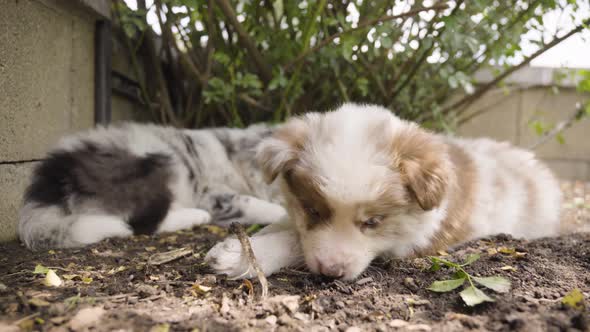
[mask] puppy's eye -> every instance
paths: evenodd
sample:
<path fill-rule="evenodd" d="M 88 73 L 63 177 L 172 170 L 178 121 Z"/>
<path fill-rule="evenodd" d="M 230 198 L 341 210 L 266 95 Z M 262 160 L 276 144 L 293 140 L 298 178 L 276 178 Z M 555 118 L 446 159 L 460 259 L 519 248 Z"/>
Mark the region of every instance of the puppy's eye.
<path fill-rule="evenodd" d="M 305 207 L 304 209 L 307 214 L 312 218 L 314 219 L 318 219 L 320 218 L 320 214 L 315 208 L 311 207 Z"/>
<path fill-rule="evenodd" d="M 361 224 L 361 228 L 367 229 L 371 229 L 375 228 L 382 222 L 383 218 L 382 216 L 374 216 L 364 220 Z"/>

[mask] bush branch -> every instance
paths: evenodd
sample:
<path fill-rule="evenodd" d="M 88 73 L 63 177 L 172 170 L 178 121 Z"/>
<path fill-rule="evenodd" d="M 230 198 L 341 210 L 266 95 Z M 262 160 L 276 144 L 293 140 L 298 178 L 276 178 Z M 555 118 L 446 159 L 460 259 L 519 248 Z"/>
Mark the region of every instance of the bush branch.
<path fill-rule="evenodd" d="M 562 37 L 554 38 L 552 41 L 517 65 L 509 68 L 492 80 L 478 88 L 472 95 L 468 95 L 456 102 L 442 109 L 440 113 L 446 114 L 460 107 L 463 107 L 462 111 L 459 111 L 458 114 L 462 113 L 468 106 L 478 99 L 490 89 L 516 71 L 527 65 L 533 60 L 550 49 L 584 29 L 586 25 L 590 23 L 590 19 L 587 19 L 580 25 L 573 29 Z"/>
<path fill-rule="evenodd" d="M 555 137 L 564 131 L 569 128 L 577 121 L 583 118 L 586 114 L 585 108 L 581 103 L 576 109 L 568 118 L 563 121 L 559 122 L 554 128 L 544 133 L 540 139 L 536 142 L 527 148 L 533 150 L 537 148 L 551 139 Z"/>
<path fill-rule="evenodd" d="M 238 35 L 238 39 L 247 50 L 258 71 L 258 73 L 262 81 L 266 84 L 272 79 L 272 74 L 266 62 L 248 33 L 240 23 L 237 18 L 234 10 L 228 0 L 215 0 L 230 24 L 235 29 Z"/>
<path fill-rule="evenodd" d="M 287 64 L 283 66 L 283 69 L 288 70 L 294 65 L 300 62 L 306 57 L 324 47 L 340 36 L 354 32 L 380 23 L 410 16 L 414 16 L 419 13 L 425 11 L 433 10 L 437 11 L 447 9 L 449 5 L 441 3 L 428 7 L 419 8 L 397 15 L 390 15 L 382 16 L 378 18 L 359 23 L 356 27 L 336 33 L 326 38 L 313 47 L 305 50 L 293 60 Z"/>

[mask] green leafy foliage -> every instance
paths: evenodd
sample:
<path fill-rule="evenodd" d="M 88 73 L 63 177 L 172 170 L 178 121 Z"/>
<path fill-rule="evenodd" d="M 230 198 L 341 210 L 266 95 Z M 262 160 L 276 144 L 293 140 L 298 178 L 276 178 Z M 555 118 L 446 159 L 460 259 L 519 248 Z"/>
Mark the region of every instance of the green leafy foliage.
<path fill-rule="evenodd" d="M 466 305 L 473 306 L 486 302 L 494 302 L 494 299 L 490 297 L 480 289 L 475 286 L 475 282 L 498 293 L 505 293 L 510 290 L 511 284 L 509 280 L 501 276 L 479 277 L 470 275 L 463 267 L 469 266 L 481 258 L 479 254 L 469 254 L 462 264 L 457 263 L 446 260 L 439 257 L 430 257 L 432 264 L 430 270 L 434 272 L 438 271 L 444 266 L 451 269 L 454 273 L 454 279 L 438 281 L 433 282 L 428 289 L 435 292 L 449 292 L 462 286 L 467 280 L 468 284 L 459 294 Z"/>
<path fill-rule="evenodd" d="M 469 286 L 459 293 L 463 301 L 469 306 L 474 306 L 481 303 L 486 302 L 494 302 L 495 300 L 489 296 L 479 289 L 474 286 Z"/>
<path fill-rule="evenodd" d="M 510 281 L 502 277 L 497 276 L 487 277 L 478 277 L 472 276 L 472 280 L 482 285 L 499 293 L 505 293 L 509 291 L 511 286 Z"/>
<path fill-rule="evenodd" d="M 475 72 L 484 68 L 495 69 L 498 76 L 511 69 L 521 55 L 521 39 L 544 34 L 543 15 L 551 10 L 574 11 L 578 8 L 577 2 L 538 1 L 460 1 L 436 2 L 427 9 L 421 0 L 413 3 L 382 1 L 329 1 L 325 0 L 287 1 L 282 0 L 234 2 L 226 0 L 156 0 L 151 7 L 145 7 L 145 0 L 137 0 L 138 8 L 128 8 L 122 0 L 114 0 L 113 5 L 114 29 L 118 41 L 125 46 L 132 63 L 133 76 L 137 78 L 141 89 L 141 97 L 152 120 L 188 127 L 223 125 L 243 125 L 260 121 L 282 120 L 287 116 L 310 110 L 322 111 L 348 100 L 385 105 L 402 117 L 423 122 L 431 129 L 453 131 L 458 117 L 468 103 L 452 109 L 447 108 L 449 97 L 461 94 L 475 98 L 481 95 L 473 77 Z M 530 40 L 543 50 L 547 40 Z M 147 24 L 147 16 L 160 18 L 158 23 Z M 588 92 L 590 84 L 586 81 L 578 88 Z"/>

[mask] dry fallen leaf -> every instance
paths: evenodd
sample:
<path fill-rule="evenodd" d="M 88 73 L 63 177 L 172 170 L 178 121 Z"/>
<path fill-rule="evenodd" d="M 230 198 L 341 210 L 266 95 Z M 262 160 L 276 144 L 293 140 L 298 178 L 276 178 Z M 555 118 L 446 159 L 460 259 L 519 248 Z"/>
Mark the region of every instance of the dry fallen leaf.
<path fill-rule="evenodd" d="M 153 265 L 159 265 L 167 263 L 183 257 L 191 254 L 193 249 L 182 248 L 177 249 L 161 253 L 157 253 L 153 255 L 148 258 L 148 264 Z"/>
<path fill-rule="evenodd" d="M 56 274 L 54 270 L 49 269 L 45 277 L 44 282 L 45 285 L 51 287 L 57 287 L 61 286 L 63 282 L 62 281 L 58 275 Z"/>
<path fill-rule="evenodd" d="M 255 295 L 254 294 L 254 289 L 253 285 L 251 281 L 247 279 L 244 279 L 243 283 L 241 287 L 246 287 L 248 291 L 248 295 L 251 296 Z"/>
<path fill-rule="evenodd" d="M 574 309 L 581 310 L 584 308 L 584 297 L 580 289 L 576 288 L 571 291 L 563 297 L 562 302 L 565 305 L 569 307 Z"/>
<path fill-rule="evenodd" d="M 116 269 L 111 269 L 106 273 L 110 275 L 115 274 L 119 272 L 125 271 L 127 268 L 124 266 L 120 266 Z"/>
<path fill-rule="evenodd" d="M 503 254 L 512 255 L 517 251 L 513 248 L 503 247 L 499 247 L 498 246 L 497 251 Z"/>
<path fill-rule="evenodd" d="M 150 329 L 150 332 L 168 332 L 170 329 L 170 325 L 166 323 L 162 323 L 154 326 Z"/>
<path fill-rule="evenodd" d="M 32 298 L 28 300 L 28 303 L 36 307 L 46 307 L 50 305 L 50 303 L 42 299 L 38 298 Z"/>
<path fill-rule="evenodd" d="M 62 277 L 63 279 L 70 280 L 71 280 L 75 278 L 80 276 L 76 274 L 63 274 Z"/>
<path fill-rule="evenodd" d="M 195 284 L 190 288 L 200 295 L 203 295 L 209 292 L 212 288 L 212 287 L 205 286 L 200 284 Z"/>
<path fill-rule="evenodd" d="M 509 265 L 507 265 L 502 267 L 499 269 L 506 271 L 510 271 L 514 272 L 518 269 L 514 267 Z"/>
<path fill-rule="evenodd" d="M 219 226 L 213 225 L 204 225 L 200 227 L 202 227 L 204 228 L 209 232 L 215 235 L 221 236 L 225 236 L 228 234 L 227 229 L 223 228 Z"/>

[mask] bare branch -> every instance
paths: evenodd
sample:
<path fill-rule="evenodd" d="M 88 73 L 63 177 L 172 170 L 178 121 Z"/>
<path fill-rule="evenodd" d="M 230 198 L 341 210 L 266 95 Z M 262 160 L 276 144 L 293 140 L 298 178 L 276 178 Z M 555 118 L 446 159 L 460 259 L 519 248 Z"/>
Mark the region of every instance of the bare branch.
<path fill-rule="evenodd" d="M 577 121 L 581 119 L 585 116 L 585 108 L 581 103 L 572 114 L 565 120 L 559 123 L 552 129 L 544 133 L 540 139 L 540 140 L 528 147 L 529 149 L 533 150 L 537 148 L 551 139 L 555 137 L 564 131 L 569 128 Z"/>
<path fill-rule="evenodd" d="M 442 114 L 447 114 L 451 111 L 463 106 L 463 110 L 458 112 L 459 114 L 466 109 L 466 107 L 478 99 L 490 89 L 514 72 L 529 64 L 533 60 L 550 49 L 584 29 L 586 25 L 590 23 L 590 19 L 587 19 L 580 25 L 573 29 L 562 37 L 554 38 L 552 41 L 517 65 L 509 68 L 492 80 L 478 88 L 472 95 L 468 95 L 456 102 L 440 110 Z"/>
<path fill-rule="evenodd" d="M 393 92 L 391 98 L 390 105 L 394 103 L 395 99 L 404 88 L 409 84 L 429 55 L 430 55 L 436 44 L 436 41 L 431 41 L 432 43 L 420 56 L 413 64 L 413 65 L 406 76 L 404 80 Z M 394 78 L 394 87 L 400 77 L 405 71 L 406 67 L 412 62 L 409 61 L 415 59 L 422 45 L 423 45 L 424 39 L 421 38 L 420 45 L 412 57 L 406 61 L 403 65 L 396 78 Z M 432 35 L 435 25 L 437 16 L 432 18 L 427 31 L 425 37 Z M 464 0 L 458 0 L 454 8 L 451 12 L 448 17 L 454 16 L 458 11 Z M 441 36 L 446 30 L 446 25 L 439 30 L 438 40 L 440 40 Z"/>
<path fill-rule="evenodd" d="M 323 40 L 313 47 L 305 50 L 293 60 L 287 64 L 283 66 L 283 69 L 287 70 L 304 59 L 306 57 L 324 47 L 340 36 L 354 32 L 380 23 L 410 16 L 414 16 L 420 12 L 432 10 L 439 11 L 449 8 L 445 3 L 441 4 L 437 4 L 429 7 L 418 8 L 398 15 L 387 15 L 374 19 L 359 23 L 356 27 L 336 33 Z"/>
<path fill-rule="evenodd" d="M 242 225 L 236 222 L 233 222 L 230 227 L 230 231 L 236 235 L 241 244 L 243 253 L 246 257 L 248 261 L 250 266 L 254 269 L 256 273 L 262 289 L 261 296 L 261 300 L 264 300 L 268 295 L 268 282 L 258 262 L 257 261 L 249 240 L 247 235 Z"/>
<path fill-rule="evenodd" d="M 272 79 L 272 74 L 266 62 L 256 46 L 255 43 L 250 37 L 248 33 L 240 23 L 237 18 L 234 10 L 228 0 L 216 0 L 217 3 L 226 17 L 229 23 L 236 31 L 240 41 L 247 50 L 258 71 L 258 73 L 262 81 L 266 84 Z"/>

